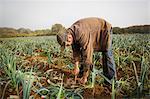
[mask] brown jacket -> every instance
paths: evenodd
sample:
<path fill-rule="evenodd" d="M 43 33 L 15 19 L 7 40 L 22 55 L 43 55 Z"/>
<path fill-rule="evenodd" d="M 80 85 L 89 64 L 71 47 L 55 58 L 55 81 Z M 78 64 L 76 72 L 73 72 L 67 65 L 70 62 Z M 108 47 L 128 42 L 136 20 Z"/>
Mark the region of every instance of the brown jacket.
<path fill-rule="evenodd" d="M 82 58 L 82 62 L 86 64 L 92 64 L 92 59 L 93 51 L 107 51 L 109 49 L 110 45 L 110 32 L 112 28 L 110 24 L 104 20 L 99 18 L 87 18 L 79 20 L 78 21 L 74 23 L 71 27 L 67 29 L 67 32 L 72 34 L 74 39 L 74 43 L 72 45 L 73 52 L 73 56 L 75 61 L 80 61 L 80 58 Z"/>

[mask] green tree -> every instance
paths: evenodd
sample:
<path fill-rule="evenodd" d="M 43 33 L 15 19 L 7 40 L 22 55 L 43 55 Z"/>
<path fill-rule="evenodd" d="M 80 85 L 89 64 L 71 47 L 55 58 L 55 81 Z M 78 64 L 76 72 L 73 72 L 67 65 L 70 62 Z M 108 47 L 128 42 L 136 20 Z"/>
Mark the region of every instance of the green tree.
<path fill-rule="evenodd" d="M 60 24 L 54 24 L 53 26 L 52 24 L 51 33 L 52 34 L 56 34 L 65 32 L 65 27 L 64 27 Z"/>
<path fill-rule="evenodd" d="M 28 34 L 33 32 L 29 29 L 21 28 L 20 28 L 16 31 L 18 31 L 18 33 L 27 33 Z"/>
<path fill-rule="evenodd" d="M 119 27 L 114 27 L 113 30 L 113 34 L 123 34 L 125 32 Z"/>

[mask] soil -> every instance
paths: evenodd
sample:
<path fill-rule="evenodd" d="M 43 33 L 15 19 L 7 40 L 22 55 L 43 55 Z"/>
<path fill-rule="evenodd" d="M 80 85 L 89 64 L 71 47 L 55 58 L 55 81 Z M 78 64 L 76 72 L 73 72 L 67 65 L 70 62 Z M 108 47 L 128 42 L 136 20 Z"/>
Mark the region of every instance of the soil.
<path fill-rule="evenodd" d="M 75 75 L 73 75 L 72 70 L 70 70 L 64 67 L 65 66 L 64 62 L 57 59 L 56 59 L 52 62 L 56 64 L 49 64 L 47 63 L 48 58 L 44 56 L 35 56 L 33 57 L 29 57 L 24 59 L 29 62 L 27 62 L 26 66 L 25 64 L 25 68 L 31 68 L 27 66 L 37 66 L 37 69 L 43 73 L 43 75 L 46 74 L 48 75 L 48 77 L 44 76 L 40 81 L 40 83 L 43 87 L 47 87 L 49 85 L 49 81 L 55 84 L 58 83 L 60 83 L 62 80 L 62 76 L 63 78 L 63 83 L 65 88 L 78 88 L 82 86 L 78 83 L 80 79 L 79 77 L 76 82 L 74 79 Z M 102 99 L 111 98 L 111 85 L 99 84 L 95 84 L 94 88 L 84 88 L 83 91 L 83 95 L 84 99 L 88 99 L 92 98 L 97 99 Z M 134 70 L 128 67 L 126 70 L 121 69 L 123 68 L 118 68 L 117 71 L 117 77 L 118 81 L 121 77 L 125 76 L 125 73 L 129 73 L 127 74 L 131 76 L 135 76 L 134 74 Z M 15 95 L 17 94 L 14 88 L 13 89 L 11 85 L 8 85 L 6 89 L 5 95 L 4 99 L 10 96 L 11 95 Z M 2 93 L 7 81 L 4 82 L 3 85 L 1 81 L 0 92 L 1 92 L 0 95 L 2 95 Z M 31 91 L 31 95 L 34 95 L 36 99 L 41 99 L 41 96 L 39 95 L 35 95 L 35 93 L 36 92 Z M 121 93 L 117 95 L 117 97 L 118 99 L 122 97 L 123 97 L 124 92 Z M 22 87 L 19 87 L 19 91 L 21 96 L 22 96 Z M 0 72 L 0 76 L 1 76 L 5 73 L 4 72 L 1 68 Z M 137 69 L 138 74 L 140 71 L 139 66 Z M 136 65 L 139 65 L 139 63 L 136 63 Z M 46 62 L 44 62 L 45 60 Z M 98 78 L 97 76 L 96 78 Z"/>

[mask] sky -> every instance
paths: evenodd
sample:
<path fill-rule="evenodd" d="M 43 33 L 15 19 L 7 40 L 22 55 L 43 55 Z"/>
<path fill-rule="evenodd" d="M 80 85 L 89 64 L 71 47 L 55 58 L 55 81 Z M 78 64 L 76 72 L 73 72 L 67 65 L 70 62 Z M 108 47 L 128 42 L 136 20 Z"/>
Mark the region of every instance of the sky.
<path fill-rule="evenodd" d="M 51 28 L 51 26 L 57 23 L 61 24 L 67 28 L 71 26 L 74 22 L 82 18 L 89 17 L 99 17 L 104 19 L 111 23 L 113 27 L 125 27 L 135 25 L 139 25 L 150 24 L 150 0 L 0 0 L 0 27 L 6 27 L 21 28 L 21 27 L 25 28 L 36 29 L 40 29 Z"/>

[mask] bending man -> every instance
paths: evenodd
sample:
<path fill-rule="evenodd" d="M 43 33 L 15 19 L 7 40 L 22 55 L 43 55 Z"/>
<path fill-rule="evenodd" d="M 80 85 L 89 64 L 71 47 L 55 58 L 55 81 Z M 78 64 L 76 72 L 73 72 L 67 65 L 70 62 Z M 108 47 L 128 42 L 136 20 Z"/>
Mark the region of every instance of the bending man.
<path fill-rule="evenodd" d="M 80 83 L 85 84 L 89 75 L 91 69 L 93 65 L 92 61 L 93 53 L 94 51 L 101 52 L 102 52 L 103 58 L 102 60 L 103 64 L 103 73 L 107 78 L 111 80 L 114 77 L 115 73 L 115 64 L 113 59 L 112 50 L 112 36 L 111 38 L 112 30 L 112 26 L 108 22 L 103 19 L 99 18 L 91 17 L 92 18 L 87 18 L 81 19 L 74 23 L 71 27 L 66 30 L 66 33 L 60 34 L 57 35 L 57 40 L 60 45 L 62 50 L 67 46 L 72 46 L 74 62 L 75 66 L 74 69 L 74 73 L 76 76 L 79 72 L 83 73 L 81 78 Z M 81 67 L 80 69 L 78 68 L 79 64 L 80 61 Z"/>

